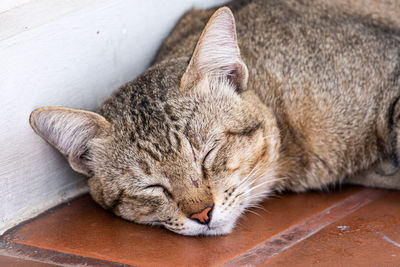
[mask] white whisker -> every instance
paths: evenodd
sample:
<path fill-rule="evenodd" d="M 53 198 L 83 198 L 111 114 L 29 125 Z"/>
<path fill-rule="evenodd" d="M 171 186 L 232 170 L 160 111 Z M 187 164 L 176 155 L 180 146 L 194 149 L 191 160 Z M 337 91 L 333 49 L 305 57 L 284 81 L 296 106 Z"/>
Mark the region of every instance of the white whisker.
<path fill-rule="evenodd" d="M 260 217 L 262 217 L 260 214 L 250 209 L 245 209 L 244 213 L 245 212 L 248 212 L 256 215 Z"/>
<path fill-rule="evenodd" d="M 253 174 L 261 168 L 258 164 L 246 175 L 246 176 L 240 183 L 237 188 L 240 188 L 241 184 L 242 185 L 253 177 Z"/>
<path fill-rule="evenodd" d="M 277 179 L 271 179 L 273 180 L 268 180 L 254 186 L 247 191 L 246 192 L 247 195 L 249 193 L 256 189 L 269 184 L 273 183 L 277 181 Z"/>

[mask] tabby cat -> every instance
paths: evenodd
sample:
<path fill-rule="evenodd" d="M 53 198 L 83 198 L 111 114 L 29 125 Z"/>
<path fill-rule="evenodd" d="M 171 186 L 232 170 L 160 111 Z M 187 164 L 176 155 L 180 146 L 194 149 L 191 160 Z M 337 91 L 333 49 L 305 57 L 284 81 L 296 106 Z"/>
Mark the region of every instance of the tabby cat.
<path fill-rule="evenodd" d="M 272 193 L 287 190 L 302 192 L 309 189 L 322 189 L 333 183 L 349 183 L 396 189 L 400 188 L 399 156 L 400 110 L 400 35 L 397 29 L 364 16 L 350 13 L 315 0 L 256 0 L 252 1 L 235 1 L 217 10 L 192 10 L 184 16 L 163 45 L 152 67 L 137 78 L 123 86 L 104 102 L 97 113 L 60 107 L 43 107 L 32 112 L 30 122 L 34 130 L 62 153 L 75 171 L 87 175 L 91 195 L 101 206 L 128 220 L 144 224 L 159 225 L 182 235 L 218 235 L 230 233 L 240 215 Z M 206 19 L 212 15 L 202 32 Z"/>

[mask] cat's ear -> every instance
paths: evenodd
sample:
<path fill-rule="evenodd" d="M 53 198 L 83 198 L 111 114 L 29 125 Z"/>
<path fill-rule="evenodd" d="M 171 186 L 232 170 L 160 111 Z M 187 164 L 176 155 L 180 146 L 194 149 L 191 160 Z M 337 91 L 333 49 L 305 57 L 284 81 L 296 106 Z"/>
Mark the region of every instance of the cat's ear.
<path fill-rule="evenodd" d="M 248 77 L 248 71 L 246 66 L 241 58 L 236 35 L 235 21 L 232 13 L 230 9 L 226 7 L 222 7 L 215 12 L 206 25 L 199 39 L 187 69 L 181 80 L 181 88 L 186 89 L 192 88 L 199 80 L 206 76 L 213 78 L 226 78 L 234 85 L 236 90 L 240 91 L 246 88 Z"/>
<path fill-rule="evenodd" d="M 98 114 L 92 112 L 66 108 L 52 107 L 45 107 L 34 110 L 30 116 L 30 123 L 34 131 L 56 148 L 67 158 L 72 168 L 78 172 L 90 176 L 91 174 L 89 156 L 93 138 L 97 138 L 106 137 L 110 132 L 111 125 L 105 118 Z"/>

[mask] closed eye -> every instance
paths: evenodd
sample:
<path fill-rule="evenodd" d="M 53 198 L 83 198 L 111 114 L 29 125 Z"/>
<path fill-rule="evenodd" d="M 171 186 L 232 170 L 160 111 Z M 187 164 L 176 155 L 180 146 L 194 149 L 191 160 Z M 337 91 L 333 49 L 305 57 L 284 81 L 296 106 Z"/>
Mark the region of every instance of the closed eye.
<path fill-rule="evenodd" d="M 206 161 L 210 154 L 214 151 L 217 146 L 215 144 L 206 154 L 203 159 L 201 166 L 202 173 L 203 179 L 207 179 L 208 178 L 207 174 Z"/>
<path fill-rule="evenodd" d="M 145 189 L 152 189 L 152 188 L 156 189 L 159 188 L 157 189 L 162 189 L 163 192 L 167 197 L 172 198 L 173 198 L 172 194 L 171 193 L 167 188 L 160 184 L 151 184 L 153 185 L 149 185 L 144 188 Z"/>
<path fill-rule="evenodd" d="M 205 160 L 206 162 L 207 158 L 216 147 L 215 145 L 213 148 L 208 151 L 204 157 L 202 164 L 203 167 L 205 164 Z"/>
<path fill-rule="evenodd" d="M 204 168 L 205 164 L 205 163 L 207 159 L 211 153 L 212 152 L 217 148 L 218 144 L 218 142 L 221 140 L 219 139 L 217 140 L 216 140 L 214 144 L 213 145 L 213 146 L 206 154 L 203 159 L 202 165 Z"/>

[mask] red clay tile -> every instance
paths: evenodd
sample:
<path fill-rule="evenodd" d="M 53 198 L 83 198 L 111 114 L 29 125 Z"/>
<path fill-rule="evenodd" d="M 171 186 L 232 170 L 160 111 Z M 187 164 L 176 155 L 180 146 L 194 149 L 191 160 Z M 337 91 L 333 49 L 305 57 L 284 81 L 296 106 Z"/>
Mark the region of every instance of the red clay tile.
<path fill-rule="evenodd" d="M 387 194 L 387 191 L 374 189 L 365 189 L 351 196 L 320 212 L 313 215 L 299 223 L 279 233 L 267 240 L 244 253 L 225 263 L 223 266 L 238 266 L 251 264 L 256 265 L 265 261 L 293 246 L 316 233 L 322 229 L 338 220 L 339 220 L 356 211 L 360 208 L 378 199 Z"/>
<path fill-rule="evenodd" d="M 309 266 L 313 265 L 324 266 L 400 266 L 400 192 L 391 192 L 384 197 L 368 205 L 349 216 L 333 224 L 295 246 L 264 263 L 263 266 Z"/>
<path fill-rule="evenodd" d="M 232 234 L 218 237 L 186 237 L 178 235 L 163 229 L 139 225 L 122 220 L 103 210 L 87 196 L 76 201 L 70 205 L 32 221 L 14 230 L 6 236 L 8 241 L 31 246 L 74 254 L 87 257 L 140 266 L 161 265 L 165 266 L 180 265 L 187 265 L 206 266 L 222 264 L 265 240 L 312 215 L 321 211 L 358 191 L 355 187 L 334 193 L 311 193 L 298 195 L 290 194 L 266 201 L 262 205 L 267 211 L 258 210 L 259 215 L 248 213 L 240 220 L 239 225 Z"/>
<path fill-rule="evenodd" d="M 55 265 L 45 263 L 37 262 L 11 257 L 4 256 L 0 255 L 0 266 L 3 267 L 19 267 L 23 266 L 36 267 L 46 267 L 57 266 Z"/>

